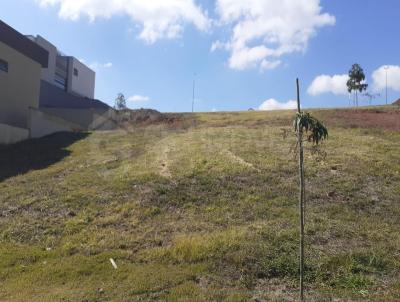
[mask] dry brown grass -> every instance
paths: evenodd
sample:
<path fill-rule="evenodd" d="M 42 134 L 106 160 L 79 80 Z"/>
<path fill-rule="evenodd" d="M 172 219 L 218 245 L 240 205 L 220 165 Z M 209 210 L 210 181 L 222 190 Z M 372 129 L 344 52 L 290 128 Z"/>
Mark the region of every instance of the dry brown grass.
<path fill-rule="evenodd" d="M 283 140 L 281 128 L 289 129 L 293 111 L 274 112 L 213 113 L 182 116 L 173 123 L 127 125 L 124 130 L 86 134 L 61 134 L 0 149 L 1 172 L 0 197 L 0 301 L 291 301 L 297 297 L 298 260 L 297 165 L 290 150 L 296 139 L 290 135 Z M 306 165 L 307 189 L 307 283 L 307 299 L 313 301 L 398 301 L 400 297 L 400 205 L 400 134 L 395 120 L 389 126 L 387 117 L 393 109 L 385 108 L 389 113 L 366 112 L 378 126 L 352 116 L 351 125 L 347 120 L 347 111 L 316 111 L 315 115 L 325 121 L 330 131 L 330 138 L 322 147 L 327 156 L 319 159 L 307 150 Z M 109 258 L 115 259 L 119 269 L 112 268 Z"/>

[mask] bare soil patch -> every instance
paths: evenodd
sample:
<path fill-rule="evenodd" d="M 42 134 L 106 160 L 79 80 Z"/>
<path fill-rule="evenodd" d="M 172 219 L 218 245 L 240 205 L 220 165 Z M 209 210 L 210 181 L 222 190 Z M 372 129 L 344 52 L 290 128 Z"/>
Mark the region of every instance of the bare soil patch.
<path fill-rule="evenodd" d="M 376 109 L 372 110 L 354 109 L 336 109 L 338 110 L 320 111 L 319 110 L 318 114 L 325 123 L 331 126 L 339 126 L 347 128 L 376 128 L 380 129 L 400 131 L 400 110 L 394 110 Z"/>
<path fill-rule="evenodd" d="M 167 178 L 171 178 L 171 173 L 169 169 L 168 162 L 168 153 L 170 152 L 170 148 L 169 146 L 165 146 L 162 152 L 162 155 L 160 163 L 160 175 Z"/>
<path fill-rule="evenodd" d="M 145 109 L 141 109 L 133 110 L 128 109 L 119 112 L 117 118 L 117 122 L 121 128 L 128 130 L 133 127 L 145 127 L 151 125 L 163 125 L 165 128 L 173 130 L 186 129 L 194 125 L 195 123 L 195 119 L 184 114 L 178 113 L 162 113 L 156 110 L 152 109 Z"/>
<path fill-rule="evenodd" d="M 233 151 L 227 150 L 223 150 L 222 153 L 226 155 L 230 159 L 234 162 L 235 162 L 241 165 L 256 171 L 260 172 L 260 170 L 256 168 L 255 168 L 253 164 L 246 161 L 244 159 L 237 155 L 232 152 Z"/>

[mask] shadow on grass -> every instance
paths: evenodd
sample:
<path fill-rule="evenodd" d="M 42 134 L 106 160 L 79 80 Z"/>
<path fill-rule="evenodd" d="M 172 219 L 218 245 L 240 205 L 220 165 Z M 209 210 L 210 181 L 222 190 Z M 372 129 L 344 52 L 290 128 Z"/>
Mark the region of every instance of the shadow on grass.
<path fill-rule="evenodd" d="M 43 169 L 57 162 L 70 155 L 71 151 L 64 149 L 77 141 L 85 138 L 91 134 L 87 133 L 75 133 L 61 132 L 38 139 L 29 140 L 7 146 L 0 146 L 0 182 L 17 175 L 26 173 L 31 170 L 36 170 Z"/>

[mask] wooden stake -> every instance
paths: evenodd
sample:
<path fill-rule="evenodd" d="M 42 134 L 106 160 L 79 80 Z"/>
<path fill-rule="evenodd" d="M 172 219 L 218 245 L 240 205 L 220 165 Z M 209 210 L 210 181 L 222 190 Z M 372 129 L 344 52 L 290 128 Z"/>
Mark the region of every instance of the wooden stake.
<path fill-rule="evenodd" d="M 299 201 L 300 223 L 300 300 L 304 302 L 304 221 L 304 211 L 305 193 L 304 170 L 304 162 L 303 139 L 303 132 L 302 128 L 298 128 L 298 135 L 299 157 L 299 166 L 300 188 Z M 299 79 L 296 79 L 297 93 L 297 102 L 298 112 L 301 112 L 300 100 L 300 96 Z"/>

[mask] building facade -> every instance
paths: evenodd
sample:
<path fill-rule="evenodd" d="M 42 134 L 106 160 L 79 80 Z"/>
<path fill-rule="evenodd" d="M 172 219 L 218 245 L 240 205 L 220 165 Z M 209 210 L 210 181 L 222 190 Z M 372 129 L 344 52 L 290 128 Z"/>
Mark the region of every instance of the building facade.
<path fill-rule="evenodd" d="M 0 124 L 4 124 L 15 127 L 27 129 L 29 125 L 29 108 L 38 108 L 39 104 L 40 85 L 42 68 L 47 68 L 49 54 L 45 49 L 34 43 L 18 32 L 0 20 Z"/>
<path fill-rule="evenodd" d="M 73 57 L 61 54 L 56 47 L 42 37 L 25 36 L 0 20 L 0 145 L 15 143 L 30 138 L 37 138 L 57 132 L 66 131 L 110 130 L 118 126 L 114 121 L 115 113 L 107 104 L 94 99 L 95 79 L 95 72 Z"/>
<path fill-rule="evenodd" d="M 95 72 L 77 59 L 71 56 L 67 56 L 63 54 L 51 43 L 39 35 L 35 36 L 28 36 L 28 38 L 49 52 L 47 68 L 43 68 L 42 73 L 42 80 L 56 86 L 70 94 L 91 99 L 94 99 L 95 85 Z"/>

